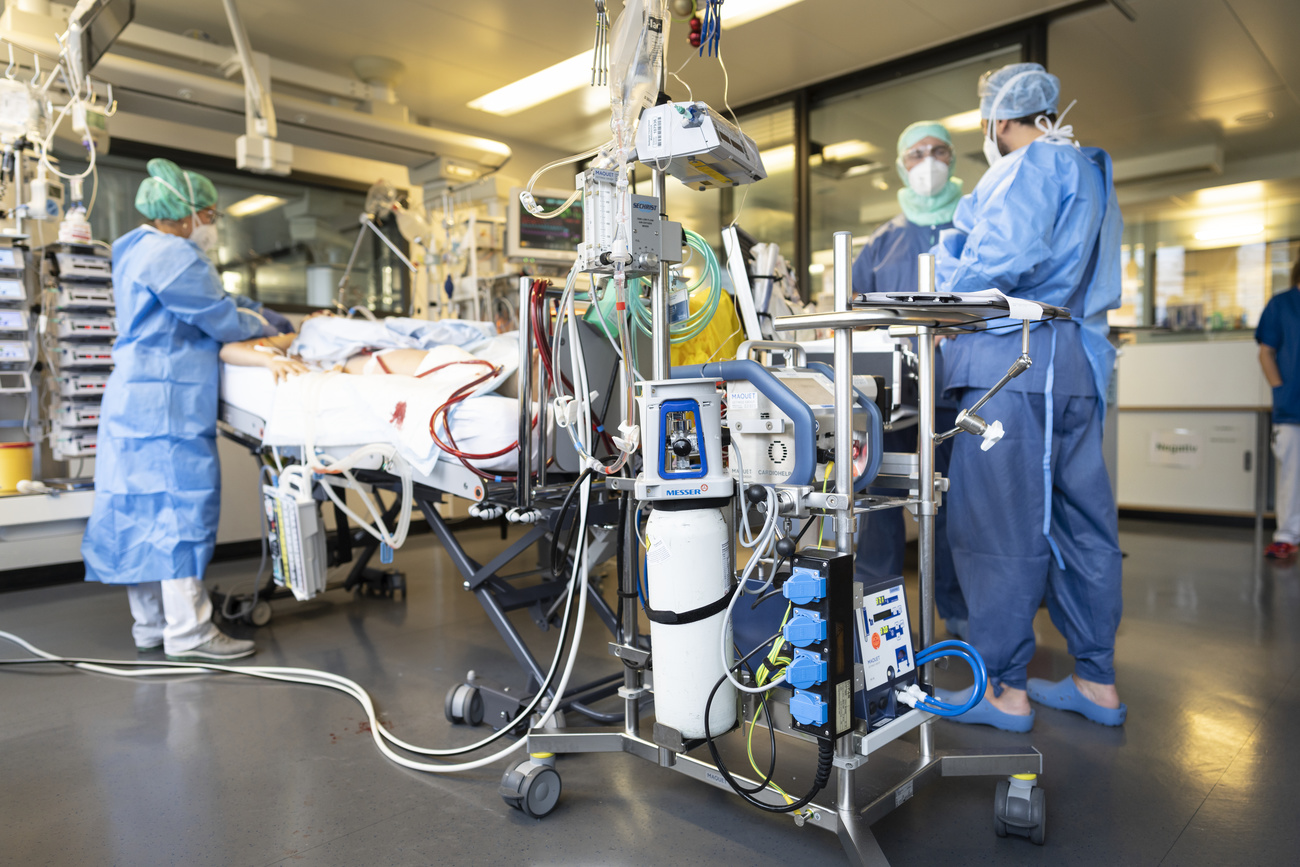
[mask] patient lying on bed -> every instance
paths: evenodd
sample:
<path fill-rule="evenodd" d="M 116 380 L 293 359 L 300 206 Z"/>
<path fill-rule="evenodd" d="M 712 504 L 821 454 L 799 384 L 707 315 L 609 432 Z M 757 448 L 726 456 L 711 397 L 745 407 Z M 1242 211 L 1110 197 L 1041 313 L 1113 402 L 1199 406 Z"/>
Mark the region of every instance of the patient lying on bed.
<path fill-rule="evenodd" d="M 518 403 L 510 380 L 518 365 L 517 334 L 497 335 L 493 323 L 391 319 L 376 321 L 319 315 L 303 322 L 300 333 L 229 344 L 222 347 L 222 401 L 262 421 L 258 434 L 266 446 L 299 446 L 309 441 L 322 448 L 353 447 L 360 443 L 392 443 L 418 473 L 429 473 L 438 459 L 462 463 L 479 473 L 508 474 L 517 466 Z M 334 372 L 350 374 L 395 374 L 362 381 L 355 376 L 323 376 Z"/>
<path fill-rule="evenodd" d="M 303 322 L 301 333 L 291 333 L 223 345 L 220 354 L 221 361 L 238 366 L 269 368 L 277 382 L 302 373 L 321 370 L 358 375 L 394 374 L 419 376 L 449 358 L 438 350 L 450 345 L 464 348 L 481 343 L 495 333 L 493 326 L 456 320 L 426 323 L 415 320 L 389 320 L 382 322 L 344 319 L 325 313 L 311 316 Z M 396 343 L 434 344 L 434 349 L 391 344 Z"/>

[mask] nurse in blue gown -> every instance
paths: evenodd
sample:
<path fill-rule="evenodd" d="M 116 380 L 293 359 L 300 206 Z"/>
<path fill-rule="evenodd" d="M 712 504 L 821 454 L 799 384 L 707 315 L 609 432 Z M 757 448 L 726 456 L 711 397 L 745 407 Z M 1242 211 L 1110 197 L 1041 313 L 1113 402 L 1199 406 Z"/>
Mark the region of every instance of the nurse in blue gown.
<path fill-rule="evenodd" d="M 896 168 L 904 185 L 897 195 L 902 212 L 874 231 L 853 265 L 853 292 L 912 292 L 917 289 L 918 257 L 936 245 L 941 231 L 952 227 L 952 216 L 961 197 L 961 180 L 952 176 L 955 160 L 950 133 L 936 121 L 922 121 L 909 125 L 898 138 Z M 904 520 L 901 509 L 887 509 L 861 515 L 854 576 L 869 584 L 903 575 L 905 539 Z M 935 590 L 938 612 L 952 635 L 965 635 L 967 613 L 947 541 L 946 510 L 940 509 L 936 518 L 936 565 Z M 885 434 L 883 446 L 887 452 L 916 452 L 918 435 L 914 426 Z M 942 398 L 936 401 L 936 428 L 946 430 L 955 424 L 956 406 Z M 950 438 L 936 448 L 936 471 L 946 476 L 953 444 Z M 879 489 L 878 494 L 899 495 L 897 490 Z M 942 371 L 936 376 L 936 383 L 942 390 Z M 935 356 L 942 368 L 942 352 Z"/>
<path fill-rule="evenodd" d="M 977 436 L 956 436 L 950 474 L 948 537 L 969 612 L 969 636 L 987 662 L 989 687 L 982 702 L 957 721 L 987 724 L 1013 731 L 1029 731 L 1035 718 L 1030 700 L 1046 707 L 1073 711 L 1104 725 L 1122 725 L 1127 712 L 1115 689 L 1114 644 L 1121 613 L 1121 566 L 1116 509 L 1102 452 L 1103 415 L 1115 354 L 1108 340 L 1107 311 L 1119 306 L 1121 218 L 1113 187 L 1110 157 L 1101 149 L 1079 147 L 1057 115 L 1060 82 L 1037 64 L 1013 64 L 986 75 L 979 84 L 989 170 L 959 206 L 936 251 L 939 291 L 966 292 L 997 288 L 1009 295 L 1069 308 L 1072 320 L 1037 324 L 1030 333 L 1033 366 L 986 404 L 980 416 L 1003 423 L 1006 437 L 985 453 Z M 997 382 L 1020 351 L 1020 327 L 1013 326 L 960 336 L 945 347 L 947 387 L 964 407 Z M 1057 682 L 1026 678 L 1035 649 L 1033 621 L 1043 599 L 1075 662 L 1073 674 Z"/>
<path fill-rule="evenodd" d="M 119 335 L 113 349 L 114 368 L 105 391 L 98 434 L 94 507 L 81 545 L 87 580 L 127 585 L 138 650 L 161 650 L 178 659 L 233 659 L 254 653 L 253 643 L 224 636 L 211 622 L 212 609 L 201 580 L 213 554 L 220 511 L 220 476 L 217 452 L 218 354 L 221 344 L 275 333 L 262 316 L 225 293 L 207 252 L 216 246 L 216 190 L 205 176 L 183 171 L 169 160 L 153 159 L 134 203 L 149 221 L 113 243 L 113 277 Z"/>

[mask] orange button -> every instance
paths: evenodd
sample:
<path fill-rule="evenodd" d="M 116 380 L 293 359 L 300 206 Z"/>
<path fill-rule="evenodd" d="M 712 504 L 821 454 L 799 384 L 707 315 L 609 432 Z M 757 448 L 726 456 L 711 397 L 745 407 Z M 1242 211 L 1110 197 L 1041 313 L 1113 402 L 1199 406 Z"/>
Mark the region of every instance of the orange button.
<path fill-rule="evenodd" d="M 871 638 L 871 642 L 873 649 L 879 649 L 881 641 L 878 633 L 872 633 Z"/>

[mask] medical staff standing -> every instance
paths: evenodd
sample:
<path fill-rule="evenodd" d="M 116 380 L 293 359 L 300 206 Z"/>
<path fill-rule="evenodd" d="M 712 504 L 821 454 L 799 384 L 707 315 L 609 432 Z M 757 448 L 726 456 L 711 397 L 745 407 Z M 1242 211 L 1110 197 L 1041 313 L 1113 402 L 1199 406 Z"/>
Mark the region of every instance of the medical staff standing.
<path fill-rule="evenodd" d="M 217 449 L 218 353 L 221 345 L 275 332 L 257 312 L 240 307 L 225 291 L 207 254 L 216 246 L 216 190 L 208 179 L 163 159 L 152 159 L 134 205 L 150 222 L 120 237 L 113 245 L 113 270 L 118 336 L 113 349 L 114 368 L 103 398 L 97 450 L 94 505 L 82 545 L 87 580 L 127 585 L 136 645 L 142 652 L 163 648 L 170 659 L 228 660 L 253 654 L 254 642 L 229 638 L 211 623 L 212 607 L 200 579 L 214 551 L 220 508 L 220 478 Z"/>
<path fill-rule="evenodd" d="M 874 232 L 855 261 L 852 274 L 854 292 L 913 292 L 917 290 L 918 256 L 931 250 L 938 242 L 941 231 L 952 227 L 952 218 L 961 197 L 962 182 L 952 175 L 955 160 L 950 133 L 937 121 L 922 121 L 911 124 L 898 136 L 896 169 L 905 186 L 897 194 L 902 212 Z M 903 575 L 905 534 L 902 510 L 888 509 L 861 515 L 854 577 L 870 583 Z M 965 636 L 967 612 L 955 572 L 946 534 L 947 511 L 941 509 L 936 518 L 936 569 L 935 590 L 938 611 L 952 635 Z M 916 427 L 886 433 L 883 445 L 887 452 L 916 452 L 917 443 Z M 936 402 L 936 426 L 944 431 L 955 425 L 957 407 L 942 399 Z M 947 476 L 952 447 L 951 438 L 936 448 L 936 471 Z M 880 494 L 898 494 L 882 488 Z M 942 367 L 942 352 L 935 357 Z M 938 374 L 935 382 L 942 383 L 942 372 Z"/>
<path fill-rule="evenodd" d="M 1260 317 L 1254 336 L 1260 347 L 1259 360 L 1266 379 L 1273 390 L 1272 445 L 1277 464 L 1276 479 L 1276 502 L 1277 524 L 1274 539 L 1264 554 L 1271 559 L 1290 559 L 1295 557 L 1300 543 L 1300 259 L 1296 260 L 1291 272 L 1291 288 L 1272 296 Z"/>
<path fill-rule="evenodd" d="M 1107 311 L 1119 306 L 1121 217 L 1113 188 L 1110 157 L 1101 149 L 1079 147 L 1057 117 L 1059 81 L 1035 63 L 1009 65 L 982 77 L 979 90 L 989 170 L 959 206 L 936 251 L 938 289 L 962 293 L 995 287 L 1009 295 L 1069 308 L 1072 320 L 1038 324 L 1031 333 L 1032 367 L 986 404 L 982 416 L 1004 424 L 1006 437 L 986 453 L 977 437 L 956 436 L 950 476 L 948 536 L 969 612 L 969 638 L 987 663 L 989 687 L 981 704 L 957 720 L 1027 732 L 1035 719 L 1030 701 L 1075 712 L 1104 725 L 1122 725 L 1127 713 L 1115 689 L 1114 644 L 1122 609 L 1117 513 L 1102 453 L 1103 414 L 1115 353 L 1108 339 Z M 955 338 L 945 350 L 947 387 L 964 407 L 996 383 L 1020 351 L 1019 325 Z M 1026 668 L 1035 651 L 1033 620 L 1045 595 L 1051 619 L 1065 636 L 1075 672 L 1061 681 L 1027 680 Z"/>

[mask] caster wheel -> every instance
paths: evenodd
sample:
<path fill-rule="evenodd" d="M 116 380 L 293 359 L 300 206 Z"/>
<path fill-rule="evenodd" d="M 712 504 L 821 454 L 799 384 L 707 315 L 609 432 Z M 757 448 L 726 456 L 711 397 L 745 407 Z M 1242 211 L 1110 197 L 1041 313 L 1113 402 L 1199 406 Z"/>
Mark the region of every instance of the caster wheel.
<path fill-rule="evenodd" d="M 506 803 L 533 818 L 540 819 L 552 812 L 557 804 L 561 794 L 562 785 L 560 775 L 552 768 L 529 761 L 507 771 L 498 790 Z"/>
<path fill-rule="evenodd" d="M 1001 837 L 1008 836 L 1007 826 L 1001 817 L 1004 813 L 1009 788 L 1009 784 L 1005 779 L 996 784 L 993 817 L 993 825 L 996 836 Z"/>
<path fill-rule="evenodd" d="M 478 726 L 483 722 L 484 714 L 484 708 L 483 701 L 478 688 L 462 683 L 453 687 L 447 694 L 444 705 L 445 717 L 454 724 L 467 724 L 473 726 Z"/>
<path fill-rule="evenodd" d="M 1029 838 L 1032 843 L 1042 846 L 1045 842 L 1046 819 L 1044 790 L 1036 786 L 1031 793 L 1030 819 L 1037 824 L 1030 830 Z"/>
<path fill-rule="evenodd" d="M 261 627 L 266 625 L 272 620 L 272 609 L 270 603 L 264 600 L 259 600 L 245 617 L 246 621 L 251 625 L 257 627 Z"/>

